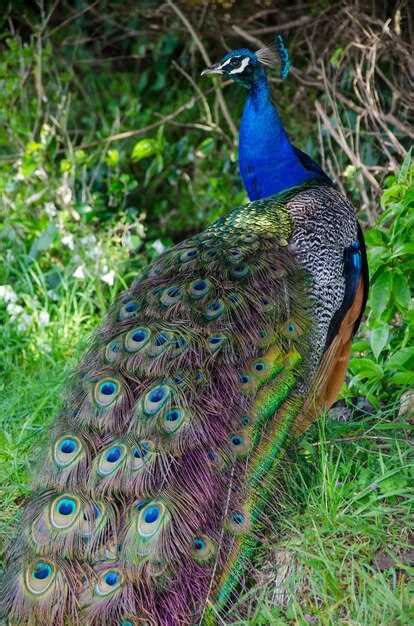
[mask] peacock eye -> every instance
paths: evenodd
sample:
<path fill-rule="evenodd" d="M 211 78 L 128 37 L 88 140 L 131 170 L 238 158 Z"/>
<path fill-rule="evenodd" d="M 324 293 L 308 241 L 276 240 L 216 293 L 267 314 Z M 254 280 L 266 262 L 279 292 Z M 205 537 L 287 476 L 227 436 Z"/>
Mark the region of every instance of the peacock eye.
<path fill-rule="evenodd" d="M 233 68 L 238 66 L 239 65 L 240 57 L 233 57 L 230 61 L 228 65 Z"/>

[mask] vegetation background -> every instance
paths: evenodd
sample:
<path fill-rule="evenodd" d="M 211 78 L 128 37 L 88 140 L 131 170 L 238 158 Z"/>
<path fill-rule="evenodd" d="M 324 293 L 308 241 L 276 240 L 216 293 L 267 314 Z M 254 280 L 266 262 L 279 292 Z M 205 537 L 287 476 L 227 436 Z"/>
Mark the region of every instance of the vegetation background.
<path fill-rule="evenodd" d="M 281 515 L 229 619 L 228 624 L 299 624 L 406 625 L 414 622 L 411 577 L 414 565 L 412 419 L 414 376 L 414 324 L 413 301 L 414 255 L 414 169 L 409 150 L 414 138 L 414 18 L 409 2 L 354 0 L 343 2 L 289 0 L 191 1 L 82 0 L 28 1 L 4 2 L 0 18 L 0 253 L 3 260 L 0 270 L 0 389 L 0 531 L 5 543 L 12 532 L 20 505 L 28 493 L 39 447 L 46 439 L 69 373 L 110 303 L 144 265 L 174 243 L 195 232 L 245 199 L 237 168 L 237 129 L 245 93 L 236 85 L 200 80 L 200 71 L 230 48 L 246 45 L 258 48 L 281 31 L 286 37 L 295 67 L 284 84 L 271 72 L 275 101 L 296 144 L 322 162 L 357 208 L 366 232 L 372 284 L 366 320 L 357 338 L 342 401 L 295 445 L 278 489 Z"/>

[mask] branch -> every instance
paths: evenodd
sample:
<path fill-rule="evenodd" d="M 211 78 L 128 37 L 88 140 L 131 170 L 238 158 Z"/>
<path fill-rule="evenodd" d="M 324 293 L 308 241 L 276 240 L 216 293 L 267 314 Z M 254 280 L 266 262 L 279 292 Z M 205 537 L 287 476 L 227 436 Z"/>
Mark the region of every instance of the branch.
<path fill-rule="evenodd" d="M 203 58 L 203 59 L 207 66 L 213 65 L 204 46 L 202 43 L 200 38 L 188 20 L 179 8 L 175 4 L 172 0 L 167 0 L 167 3 L 173 10 L 185 26 L 191 35 Z M 233 136 L 234 141 L 236 142 L 238 138 L 238 132 L 229 112 L 220 87 L 216 82 L 214 86 L 219 105 L 226 121 Z"/>

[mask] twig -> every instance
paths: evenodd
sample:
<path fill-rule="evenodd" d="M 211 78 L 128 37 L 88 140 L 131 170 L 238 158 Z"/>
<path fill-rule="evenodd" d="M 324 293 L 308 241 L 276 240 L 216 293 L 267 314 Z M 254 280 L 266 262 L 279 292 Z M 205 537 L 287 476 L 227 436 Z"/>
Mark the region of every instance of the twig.
<path fill-rule="evenodd" d="M 380 186 L 373 176 L 369 172 L 364 164 L 356 156 L 348 146 L 344 138 L 333 126 L 328 116 L 319 101 L 315 101 L 315 107 L 318 113 L 321 117 L 325 126 L 329 131 L 331 135 L 346 154 L 352 163 L 352 164 L 361 169 L 364 175 L 377 192 L 380 190 Z"/>
<path fill-rule="evenodd" d="M 167 3 L 173 10 L 185 26 L 191 35 L 201 54 L 206 65 L 210 66 L 212 63 L 204 46 L 202 43 L 200 38 L 186 17 L 182 12 L 175 4 L 172 0 L 167 0 Z M 215 82 L 214 86 L 217 98 L 220 108 L 232 134 L 235 142 L 238 140 L 238 132 L 229 112 L 221 89 L 219 85 Z"/>
<path fill-rule="evenodd" d="M 278 25 L 257 29 L 250 31 L 250 35 L 258 35 L 271 34 L 279 32 L 283 32 L 299 26 L 302 26 L 307 23 L 314 19 L 312 16 L 302 16 L 295 20 Z"/>

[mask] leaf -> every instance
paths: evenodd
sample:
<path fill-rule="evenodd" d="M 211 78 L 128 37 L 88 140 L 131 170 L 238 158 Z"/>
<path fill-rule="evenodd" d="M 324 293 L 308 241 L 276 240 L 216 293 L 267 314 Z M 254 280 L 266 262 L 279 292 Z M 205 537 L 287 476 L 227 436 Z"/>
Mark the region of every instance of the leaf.
<path fill-rule="evenodd" d="M 392 254 L 392 258 L 395 258 L 399 256 L 406 255 L 414 255 L 414 243 L 407 243 L 399 245 L 394 249 L 394 250 Z"/>
<path fill-rule="evenodd" d="M 393 281 L 393 297 L 395 302 L 399 308 L 404 309 L 408 309 L 411 304 L 411 293 L 410 288 L 407 277 L 401 273 L 395 273 Z"/>
<path fill-rule="evenodd" d="M 375 281 L 371 289 L 370 303 L 374 316 L 380 317 L 386 308 L 389 302 L 392 290 L 393 277 L 390 271 L 384 270 Z"/>
<path fill-rule="evenodd" d="M 387 361 L 387 369 L 397 369 L 405 366 L 406 363 L 412 358 L 414 358 L 414 347 L 406 347 L 408 348 L 403 348 L 394 353 Z"/>
<path fill-rule="evenodd" d="M 371 349 L 374 355 L 377 361 L 379 356 L 388 342 L 389 334 L 389 328 L 387 324 L 382 324 L 373 328 L 370 333 L 369 338 Z"/>
<path fill-rule="evenodd" d="M 363 378 L 367 378 L 371 379 L 381 377 L 383 376 L 383 368 L 372 360 L 368 358 L 353 358 L 350 362 L 350 369 L 353 374 L 357 374 Z"/>
<path fill-rule="evenodd" d="M 50 247 L 53 242 L 58 231 L 55 225 L 50 224 L 47 229 L 40 234 L 35 240 L 32 244 L 30 249 L 29 256 L 33 260 L 37 257 L 39 253 L 46 250 Z"/>
<path fill-rule="evenodd" d="M 157 149 L 158 145 L 156 140 L 148 138 L 147 139 L 143 139 L 137 142 L 132 149 L 131 158 L 135 163 L 145 158 L 152 156 L 157 153 Z"/>
<path fill-rule="evenodd" d="M 405 371 L 401 371 L 394 374 L 388 380 L 392 383 L 398 385 L 406 386 L 410 386 L 414 385 L 414 372 Z"/>
<path fill-rule="evenodd" d="M 406 154 L 398 174 L 398 183 L 404 182 L 406 180 L 411 164 L 411 159 L 412 161 L 411 155 L 412 149 L 411 147 L 407 154 Z"/>

